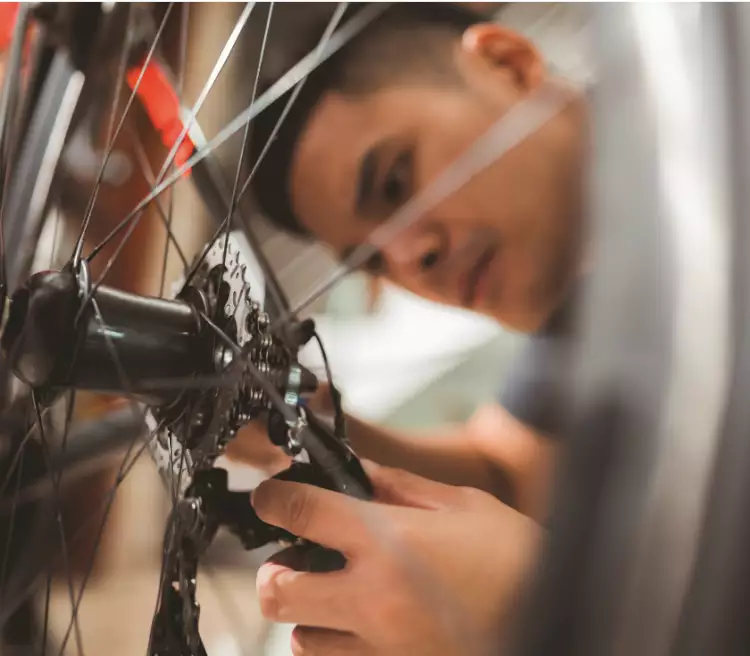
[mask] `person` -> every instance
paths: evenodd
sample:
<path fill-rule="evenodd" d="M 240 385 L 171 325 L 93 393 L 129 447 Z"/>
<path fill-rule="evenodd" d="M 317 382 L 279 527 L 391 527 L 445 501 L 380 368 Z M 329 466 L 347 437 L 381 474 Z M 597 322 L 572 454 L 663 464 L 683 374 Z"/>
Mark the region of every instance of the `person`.
<path fill-rule="evenodd" d="M 561 418 L 558 346 L 570 330 L 583 250 L 583 201 L 587 124 L 585 96 L 571 92 L 565 80 L 555 78 L 530 40 L 500 25 L 478 21 L 473 14 L 452 4 L 395 4 L 309 76 L 256 173 L 254 189 L 261 211 L 283 230 L 323 242 L 344 260 L 373 230 L 426 185 L 509 110 L 544 85 L 571 93 L 570 101 L 557 115 L 372 255 L 363 268 L 425 298 L 492 316 L 505 327 L 530 334 L 529 344 L 498 403 L 480 409 L 465 425 L 439 436 L 404 436 L 348 417 L 349 436 L 356 451 L 366 459 L 379 503 L 368 503 L 309 486 L 268 480 L 253 493 L 252 502 L 261 519 L 343 552 L 350 562 L 343 571 L 331 573 L 298 572 L 269 561 L 258 572 L 258 591 L 263 612 L 269 619 L 297 624 L 292 647 L 294 654 L 450 654 L 495 653 L 538 549 Z M 282 98 L 254 123 L 251 156 L 258 158 L 285 104 Z M 436 587 L 427 593 L 404 563 L 408 552 L 431 573 Z M 234 457 L 251 456 L 259 437 L 250 429 L 234 445 Z M 377 539 L 376 528 L 398 540 Z"/>

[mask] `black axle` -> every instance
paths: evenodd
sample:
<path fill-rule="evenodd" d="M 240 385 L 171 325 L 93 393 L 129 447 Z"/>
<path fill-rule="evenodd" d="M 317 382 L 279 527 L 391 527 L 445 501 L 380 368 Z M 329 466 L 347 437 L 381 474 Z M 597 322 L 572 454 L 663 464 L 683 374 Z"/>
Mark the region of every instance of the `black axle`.
<path fill-rule="evenodd" d="M 223 347 L 215 332 L 201 317 L 212 313 L 206 298 L 199 290 L 191 288 L 184 299 L 166 300 L 138 295 L 103 286 L 97 288 L 91 299 L 85 300 L 86 292 L 73 271 L 62 271 L 36 273 L 12 295 L 10 308 L 0 342 L 11 369 L 17 377 L 47 397 L 71 387 L 108 393 L 133 394 L 151 405 L 162 405 L 175 399 L 189 384 L 188 379 L 203 376 L 216 376 L 224 365 L 217 361 L 216 352 Z"/>

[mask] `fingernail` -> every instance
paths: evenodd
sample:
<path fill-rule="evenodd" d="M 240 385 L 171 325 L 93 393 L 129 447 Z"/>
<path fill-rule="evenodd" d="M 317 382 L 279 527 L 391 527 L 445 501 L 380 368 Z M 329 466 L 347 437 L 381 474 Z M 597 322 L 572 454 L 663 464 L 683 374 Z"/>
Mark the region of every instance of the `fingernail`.
<path fill-rule="evenodd" d="M 259 506 L 263 506 L 263 497 L 265 496 L 265 492 L 263 491 L 267 486 L 266 482 L 260 483 L 260 485 L 250 492 L 250 503 L 257 512 Z"/>
<path fill-rule="evenodd" d="M 279 610 L 278 598 L 276 598 L 274 580 L 278 572 L 279 568 L 266 563 L 259 568 L 256 574 L 256 591 L 260 607 L 261 613 L 266 619 L 274 621 L 278 618 Z"/>
<path fill-rule="evenodd" d="M 469 29 L 464 32 L 462 38 L 462 45 L 465 50 L 472 51 L 476 49 L 478 45 L 479 39 L 478 33 L 475 30 Z"/>

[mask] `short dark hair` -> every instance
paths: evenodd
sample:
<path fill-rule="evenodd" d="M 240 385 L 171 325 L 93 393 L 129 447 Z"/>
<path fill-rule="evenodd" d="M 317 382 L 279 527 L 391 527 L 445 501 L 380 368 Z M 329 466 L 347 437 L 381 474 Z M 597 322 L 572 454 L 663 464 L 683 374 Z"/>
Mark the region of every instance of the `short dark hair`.
<path fill-rule="evenodd" d="M 466 29 L 482 19 L 477 13 L 452 3 L 395 3 L 387 8 L 355 37 L 320 65 L 309 75 L 276 136 L 255 173 L 252 185 L 260 210 L 274 225 L 299 236 L 310 236 L 293 211 L 289 190 L 291 164 L 297 142 L 314 108 L 326 92 L 334 90 L 341 93 L 356 95 L 415 79 L 425 82 L 447 82 L 460 80 L 457 69 L 453 66 L 451 41 L 459 39 Z M 266 146 L 292 91 L 290 90 L 257 116 L 251 126 L 251 140 L 249 146 L 249 169 L 253 167 Z M 307 42 L 299 41 L 300 51 L 295 61 L 314 49 L 323 33 L 321 29 L 311 29 Z M 370 3 L 352 3 L 340 22 L 341 26 Z"/>

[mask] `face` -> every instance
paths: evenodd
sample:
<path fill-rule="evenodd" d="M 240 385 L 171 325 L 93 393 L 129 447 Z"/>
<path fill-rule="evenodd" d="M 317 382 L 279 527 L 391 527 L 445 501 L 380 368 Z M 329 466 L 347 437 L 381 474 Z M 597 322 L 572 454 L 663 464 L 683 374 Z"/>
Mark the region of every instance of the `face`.
<path fill-rule="evenodd" d="M 454 59 L 463 83 L 397 85 L 353 97 L 331 92 L 324 97 L 313 112 L 297 146 L 292 165 L 290 184 L 294 210 L 308 229 L 343 258 L 364 242 L 404 204 L 431 185 L 435 178 L 512 107 L 546 80 L 540 57 L 528 41 L 495 25 L 473 27 L 456 48 Z M 575 276 L 580 228 L 582 110 L 576 102 L 461 188 L 428 209 L 393 238 L 386 241 L 363 267 L 425 298 L 490 315 L 512 329 L 536 331 L 561 302 Z"/>

